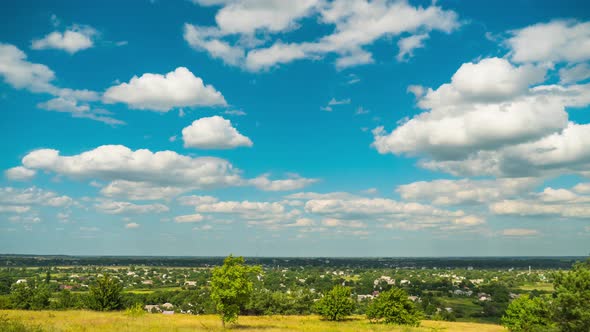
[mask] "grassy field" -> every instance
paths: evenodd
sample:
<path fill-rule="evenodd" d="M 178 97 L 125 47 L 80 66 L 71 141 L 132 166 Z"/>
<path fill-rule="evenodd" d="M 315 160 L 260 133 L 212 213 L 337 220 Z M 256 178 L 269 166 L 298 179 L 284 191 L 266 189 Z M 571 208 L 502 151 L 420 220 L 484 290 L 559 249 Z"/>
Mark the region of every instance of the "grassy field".
<path fill-rule="evenodd" d="M 34 311 L 0 310 L 0 315 L 12 320 L 18 320 L 30 326 L 41 326 L 44 331 L 58 332 L 69 331 L 82 331 L 86 332 L 101 331 L 178 331 L 223 331 L 219 318 L 213 315 L 195 316 L 178 314 L 169 316 L 160 314 L 147 314 L 137 317 L 130 317 L 121 312 L 112 312 L 106 313 L 87 311 Z M 316 316 L 241 316 L 238 324 L 228 329 L 240 331 L 264 331 L 268 332 L 283 331 L 388 331 L 411 332 L 455 331 L 474 332 L 499 332 L 507 330 L 498 325 L 470 323 L 427 321 L 423 321 L 420 328 L 398 327 L 376 324 L 372 324 L 362 317 L 358 317 L 342 322 L 332 322 L 324 321 Z"/>

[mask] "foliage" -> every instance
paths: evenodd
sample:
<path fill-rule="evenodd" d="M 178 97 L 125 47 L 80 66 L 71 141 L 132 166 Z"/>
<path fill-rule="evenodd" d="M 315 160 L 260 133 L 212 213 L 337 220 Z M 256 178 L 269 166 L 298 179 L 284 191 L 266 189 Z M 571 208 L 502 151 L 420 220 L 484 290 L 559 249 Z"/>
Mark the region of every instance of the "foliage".
<path fill-rule="evenodd" d="M 542 297 L 531 298 L 527 295 L 522 295 L 511 302 L 502 318 L 502 325 L 514 332 L 531 332 L 540 331 L 552 325 L 550 318 L 550 311 L 547 303 Z"/>
<path fill-rule="evenodd" d="M 10 299 L 12 303 L 12 307 L 15 309 L 30 309 L 33 296 L 33 289 L 24 283 L 13 284 L 10 295 Z"/>
<path fill-rule="evenodd" d="M 382 321 L 388 324 L 408 325 L 413 326 L 419 326 L 421 317 L 421 313 L 417 309 L 412 301 L 408 299 L 408 295 L 404 290 L 397 288 L 391 288 L 390 290 L 380 293 L 373 301 L 367 310 L 367 318 L 374 322 Z"/>
<path fill-rule="evenodd" d="M 0 295 L 5 295 L 10 293 L 12 282 L 13 284 L 13 278 L 12 278 L 8 275 L 4 274 L 0 274 Z"/>
<path fill-rule="evenodd" d="M 590 259 L 584 263 L 579 263 L 575 264 L 572 270 L 567 272 L 560 272 L 556 274 L 554 282 L 555 291 L 554 296 L 554 319 L 558 325 L 561 331 L 567 332 L 582 331 L 590 331 Z"/>
<path fill-rule="evenodd" d="M 122 286 L 119 281 L 111 277 L 107 273 L 103 276 L 98 278 L 95 284 L 89 289 L 89 305 L 91 309 L 99 311 L 119 310 L 122 306 Z"/>
<path fill-rule="evenodd" d="M 258 266 L 249 266 L 245 265 L 243 257 L 234 257 L 231 255 L 224 260 L 223 266 L 213 268 L 211 282 L 211 297 L 222 320 L 222 324 L 236 322 L 240 311 L 247 303 L 253 290 L 253 284 L 252 279 L 255 274 L 259 274 L 263 270 Z"/>
<path fill-rule="evenodd" d="M 324 318 L 331 321 L 340 321 L 351 315 L 354 309 L 354 302 L 351 296 L 351 292 L 350 288 L 337 285 L 316 303 L 316 311 Z"/>
<path fill-rule="evenodd" d="M 33 290 L 32 295 L 30 302 L 30 309 L 35 310 L 42 310 L 48 308 L 50 302 L 49 301 L 51 294 L 45 284 L 42 284 Z"/>

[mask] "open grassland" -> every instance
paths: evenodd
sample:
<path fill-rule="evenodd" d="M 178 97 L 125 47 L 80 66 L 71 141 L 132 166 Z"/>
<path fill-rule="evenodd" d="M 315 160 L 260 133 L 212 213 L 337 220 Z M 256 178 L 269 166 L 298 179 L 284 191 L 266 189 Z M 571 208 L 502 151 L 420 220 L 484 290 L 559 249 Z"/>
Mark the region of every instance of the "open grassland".
<path fill-rule="evenodd" d="M 213 315 L 196 316 L 176 314 L 177 315 L 147 314 L 137 317 L 131 317 L 122 312 L 111 312 L 105 313 L 89 311 L 36 311 L 0 310 L 0 315 L 12 320 L 18 320 L 30 326 L 39 326 L 45 331 L 57 332 L 68 331 L 83 331 L 87 332 L 102 331 L 223 331 L 219 318 Z M 239 331 L 265 331 L 269 332 L 282 331 L 388 331 L 411 332 L 455 331 L 474 332 L 505 332 L 506 330 L 499 325 L 456 322 L 423 321 L 421 327 L 416 328 L 391 326 L 379 324 L 372 324 L 362 317 L 355 317 L 349 320 L 341 322 L 332 322 L 324 321 L 316 316 L 241 316 L 238 325 L 229 326 L 229 329 Z"/>

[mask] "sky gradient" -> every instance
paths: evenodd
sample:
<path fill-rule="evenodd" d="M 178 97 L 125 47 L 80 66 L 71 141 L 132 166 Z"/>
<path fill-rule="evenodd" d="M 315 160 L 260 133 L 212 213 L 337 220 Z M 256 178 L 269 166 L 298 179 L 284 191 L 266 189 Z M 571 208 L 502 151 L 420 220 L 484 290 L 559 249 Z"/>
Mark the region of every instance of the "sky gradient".
<path fill-rule="evenodd" d="M 257 256 L 455 256 L 586 255 L 590 250 L 590 6 L 586 1 L 478 1 L 248 0 L 138 1 L 4 1 L 0 6 L 0 170 L 0 253 L 111 255 L 170 255 L 199 256 L 235 254 Z"/>

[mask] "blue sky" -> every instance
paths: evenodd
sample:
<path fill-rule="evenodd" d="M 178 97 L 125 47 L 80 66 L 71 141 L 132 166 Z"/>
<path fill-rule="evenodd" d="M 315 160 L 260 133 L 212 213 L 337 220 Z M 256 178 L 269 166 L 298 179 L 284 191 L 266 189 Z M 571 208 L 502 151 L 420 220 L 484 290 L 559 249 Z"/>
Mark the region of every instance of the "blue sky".
<path fill-rule="evenodd" d="M 4 253 L 178 255 L 349 256 L 587 255 L 590 233 L 590 7 L 583 1 L 410 1 L 314 0 L 296 1 L 247 0 L 139 1 L 122 2 L 16 1 L 2 3 L 0 26 L 0 147 L 3 157 L 0 161 L 0 251 Z"/>

